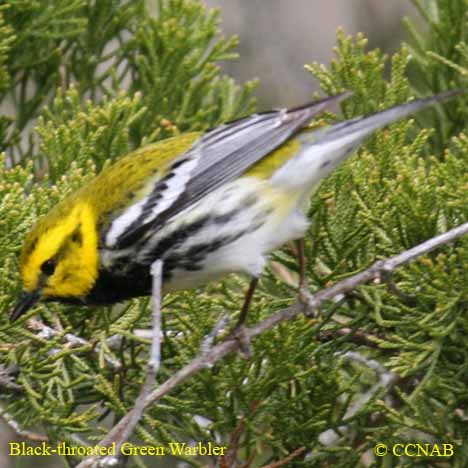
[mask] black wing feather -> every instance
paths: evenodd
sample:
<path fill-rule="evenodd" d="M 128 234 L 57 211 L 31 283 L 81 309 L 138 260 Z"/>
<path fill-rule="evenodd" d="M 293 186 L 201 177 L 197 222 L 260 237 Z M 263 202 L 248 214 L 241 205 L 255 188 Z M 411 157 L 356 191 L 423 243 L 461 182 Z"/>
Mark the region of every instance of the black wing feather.
<path fill-rule="evenodd" d="M 284 109 L 256 114 L 230 122 L 208 131 L 194 143 L 190 149 L 175 160 L 174 165 L 183 159 L 198 158 L 197 164 L 190 174 L 190 178 L 181 191 L 167 209 L 158 214 L 153 220 L 148 215 L 148 210 L 143 209 L 142 218 L 133 223 L 118 237 L 114 247 L 118 249 L 127 247 L 140 238 L 148 229 L 155 231 L 191 205 L 224 184 L 235 179 L 268 154 L 286 141 L 308 123 L 313 116 L 351 95 L 348 91 L 331 97 L 289 110 Z M 151 208 L 158 201 L 155 197 L 161 197 L 160 185 L 164 179 L 157 182 L 145 205 Z"/>

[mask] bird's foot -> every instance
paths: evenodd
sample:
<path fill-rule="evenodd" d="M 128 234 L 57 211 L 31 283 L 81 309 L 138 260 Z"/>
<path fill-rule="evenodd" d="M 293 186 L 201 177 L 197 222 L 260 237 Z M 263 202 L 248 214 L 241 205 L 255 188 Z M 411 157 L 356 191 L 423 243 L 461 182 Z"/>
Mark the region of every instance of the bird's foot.
<path fill-rule="evenodd" d="M 243 359 L 250 359 L 253 355 L 251 346 L 250 339 L 246 331 L 246 328 L 244 324 L 237 324 L 228 335 L 228 339 L 235 339 L 238 343 L 239 349 L 239 353 Z"/>
<path fill-rule="evenodd" d="M 317 308 L 314 303 L 315 303 L 314 296 L 311 294 L 306 285 L 302 284 L 299 288 L 298 293 L 298 298 L 299 302 L 303 305 L 304 313 L 305 318 L 315 318 L 317 314 Z"/>

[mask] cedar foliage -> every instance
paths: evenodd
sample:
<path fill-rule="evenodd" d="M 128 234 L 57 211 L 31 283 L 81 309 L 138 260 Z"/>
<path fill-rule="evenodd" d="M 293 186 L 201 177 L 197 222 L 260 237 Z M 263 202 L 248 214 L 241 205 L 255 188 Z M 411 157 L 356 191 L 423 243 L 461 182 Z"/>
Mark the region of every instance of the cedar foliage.
<path fill-rule="evenodd" d="M 6 317 L 20 289 L 17 254 L 29 226 L 63 196 L 81 186 L 109 162 L 139 146 L 192 129 L 204 129 L 253 111 L 252 82 L 239 86 L 219 71 L 218 62 L 234 57 L 235 40 L 219 35 L 217 14 L 193 0 L 159 0 L 151 12 L 142 0 L 6 1 L 0 6 L 0 141 L 4 152 L 0 181 L 0 361 L 2 377 L 18 383 L 20 391 L 1 386 L 1 406 L 24 428 L 38 428 L 56 445 L 60 440 L 74 446 L 79 438 L 93 446 L 107 431 L 107 421 L 120 418 L 132 407 L 144 378 L 148 344 L 135 330 L 149 328 L 148 298 L 109 308 L 91 309 L 42 304 L 13 326 Z M 372 457 L 374 443 L 454 443 L 454 454 L 449 466 L 467 466 L 468 334 L 468 239 L 464 238 L 404 267 L 392 277 L 401 294 L 392 293 L 384 284 L 367 284 L 339 302 L 326 305 L 317 319 L 302 318 L 282 325 L 254 340 L 252 360 L 232 356 L 199 374 L 147 411 L 136 432 L 135 441 L 159 447 L 173 441 L 220 441 L 228 446 L 241 418 L 245 420 L 237 454 L 240 461 L 252 460 L 253 468 L 285 457 L 303 445 L 308 449 L 286 465 L 292 467 L 363 466 L 366 459 L 374 466 L 432 466 L 434 459 Z M 465 132 L 468 111 L 465 97 L 374 134 L 355 156 L 326 180 L 312 200 L 310 215 L 313 221 L 306 240 L 309 284 L 312 292 L 365 268 L 377 259 L 393 255 L 468 220 L 468 136 Z M 408 22 L 412 40 L 390 59 L 377 50 L 368 50 L 363 35 L 351 39 L 339 31 L 334 61 L 327 67 L 315 63 L 307 67 L 329 95 L 349 88 L 355 95 L 342 105 L 344 118 L 370 113 L 418 96 L 467 85 L 467 0 L 416 0 L 428 26 L 424 33 Z M 165 297 L 163 360 L 158 379 L 164 381 L 199 352 L 200 343 L 222 313 L 237 314 L 247 282 L 233 275 L 220 283 Z M 289 304 L 296 296 L 276 267 L 265 272 L 248 321 L 252 323 Z M 376 375 L 364 366 L 347 362 L 338 354 L 352 349 L 383 364 L 401 378 L 389 392 L 380 391 L 350 420 L 343 421 L 348 407 L 376 382 Z M 338 331 L 345 327 L 369 334 L 375 346 L 359 346 Z M 273 260 L 293 273 L 297 268 L 293 253 L 286 247 L 273 255 Z M 57 333 L 48 337 L 25 325 L 28 318 L 37 315 Z M 320 435 L 331 428 L 339 432 L 334 445 L 322 445 Z M 83 346 L 71 348 L 63 338 L 69 332 L 87 340 Z M 218 461 L 185 457 L 190 466 L 201 467 Z M 128 466 L 146 466 L 144 461 L 134 458 Z M 122 337 L 117 346 L 109 337 Z"/>

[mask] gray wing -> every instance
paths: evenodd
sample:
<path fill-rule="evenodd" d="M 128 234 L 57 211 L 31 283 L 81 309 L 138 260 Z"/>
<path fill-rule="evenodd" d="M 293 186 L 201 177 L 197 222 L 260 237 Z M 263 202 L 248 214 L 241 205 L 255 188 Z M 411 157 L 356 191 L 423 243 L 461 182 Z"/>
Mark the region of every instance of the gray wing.
<path fill-rule="evenodd" d="M 224 184 L 235 179 L 268 154 L 286 141 L 308 123 L 313 116 L 350 96 L 351 92 L 346 92 L 290 110 L 284 109 L 256 114 L 225 124 L 208 131 L 194 143 L 189 150 L 174 160 L 166 175 L 156 183 L 150 195 L 132 207 L 132 211 L 114 221 L 106 237 L 106 244 L 111 248 L 122 249 L 132 244 L 149 230 L 154 231 L 188 207 Z"/>

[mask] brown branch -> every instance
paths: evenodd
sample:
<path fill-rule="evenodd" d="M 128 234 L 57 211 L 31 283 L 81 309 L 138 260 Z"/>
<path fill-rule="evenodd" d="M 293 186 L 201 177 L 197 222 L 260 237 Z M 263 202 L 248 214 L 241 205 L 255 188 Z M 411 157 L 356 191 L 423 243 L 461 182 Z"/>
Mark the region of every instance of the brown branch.
<path fill-rule="evenodd" d="M 302 313 L 315 313 L 324 302 L 332 300 L 338 296 L 348 293 L 357 287 L 390 272 L 414 259 L 456 239 L 468 233 L 468 222 L 443 234 L 430 239 L 412 248 L 386 260 L 381 260 L 359 273 L 340 281 L 329 287 L 321 290 L 314 295 L 303 295 L 303 300 L 273 314 L 250 328 L 245 329 L 246 338 L 250 340 L 281 323 L 292 319 Z M 239 348 L 239 340 L 233 338 L 225 341 L 211 348 L 210 352 L 199 355 L 148 395 L 144 401 L 143 408 L 155 404 L 176 387 L 206 367 L 210 367 L 227 355 Z M 118 422 L 100 442 L 99 446 L 108 446 L 116 440 L 120 440 L 121 434 L 125 432 L 128 425 L 134 416 L 132 409 Z M 94 459 L 87 459 L 80 463 L 76 468 L 83 468 L 92 466 Z"/>
<path fill-rule="evenodd" d="M 226 468 L 232 468 L 237 466 L 237 453 L 239 446 L 240 439 L 245 430 L 245 416 L 243 415 L 240 419 L 236 427 L 232 433 L 229 440 L 229 448 L 227 453 L 224 458 Z"/>
<path fill-rule="evenodd" d="M 9 413 L 0 408 L 0 416 L 7 425 L 19 436 L 25 439 L 35 442 L 48 442 L 48 437 L 44 435 L 34 432 L 27 430 L 23 430 L 17 422 L 13 418 Z"/>
<path fill-rule="evenodd" d="M 285 465 L 290 461 L 298 456 L 306 450 L 306 448 L 305 447 L 301 447 L 296 450 L 286 457 L 278 461 L 263 466 L 262 468 L 278 468 Z"/>
<path fill-rule="evenodd" d="M 232 468 L 237 466 L 237 454 L 241 437 L 245 431 L 246 421 L 245 415 L 242 415 L 235 429 L 231 434 L 229 442 L 229 449 L 227 453 L 224 457 L 224 466 L 227 468 Z M 254 414 L 261 401 L 256 400 L 251 403 L 250 407 L 249 414 Z M 244 467 L 247 467 L 251 464 L 244 464 Z"/>

